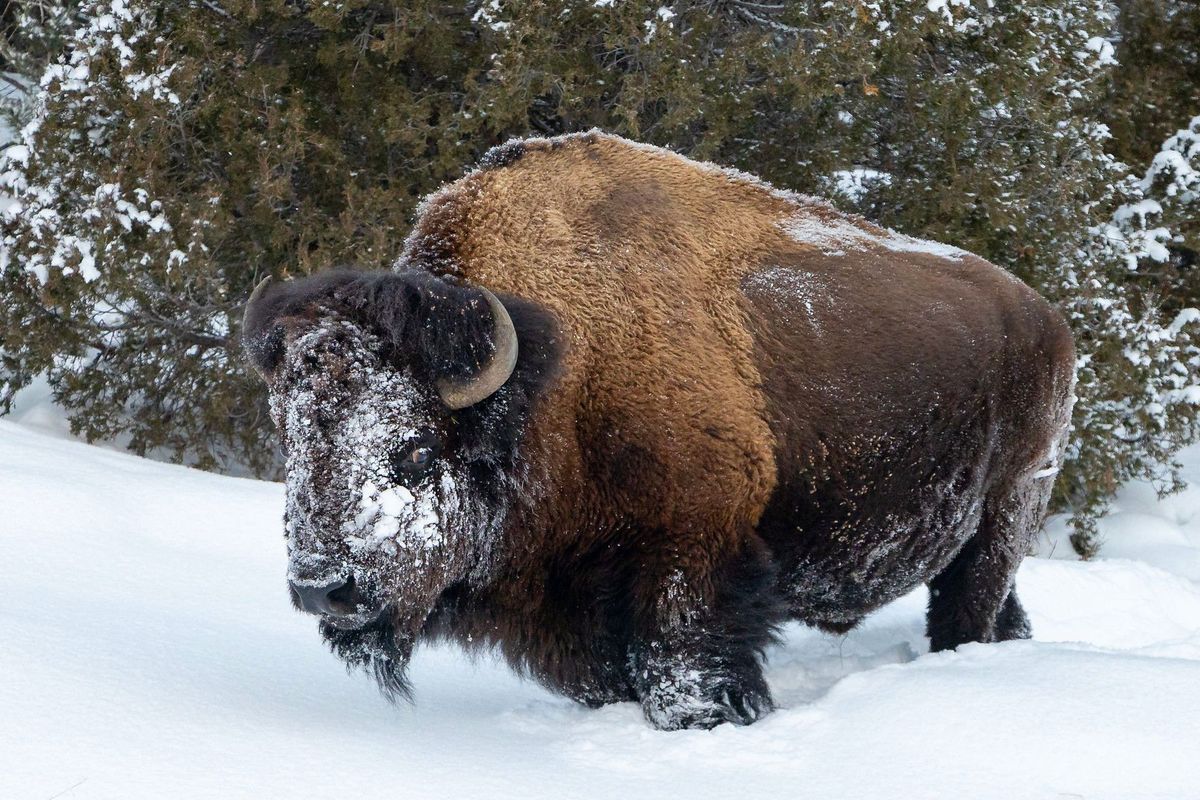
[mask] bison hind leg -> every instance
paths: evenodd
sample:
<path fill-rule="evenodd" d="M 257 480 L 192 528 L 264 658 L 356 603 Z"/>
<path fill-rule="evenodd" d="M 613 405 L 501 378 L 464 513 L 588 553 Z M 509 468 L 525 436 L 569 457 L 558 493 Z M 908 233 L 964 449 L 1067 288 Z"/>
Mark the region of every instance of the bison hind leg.
<path fill-rule="evenodd" d="M 944 570 L 929 582 L 930 594 L 927 618 L 927 631 L 933 652 L 952 649 L 965 642 L 990 642 L 1029 638 L 1032 633 L 1030 623 L 1016 595 L 1014 580 L 1018 566 L 1029 550 L 1045 515 L 1051 482 L 1043 478 L 1022 476 L 1009 491 L 986 500 L 978 529 Z"/>
<path fill-rule="evenodd" d="M 1008 594 L 997 618 L 994 628 L 994 641 L 1005 641 L 1031 638 L 1032 630 L 1030 622 L 1013 588 Z"/>

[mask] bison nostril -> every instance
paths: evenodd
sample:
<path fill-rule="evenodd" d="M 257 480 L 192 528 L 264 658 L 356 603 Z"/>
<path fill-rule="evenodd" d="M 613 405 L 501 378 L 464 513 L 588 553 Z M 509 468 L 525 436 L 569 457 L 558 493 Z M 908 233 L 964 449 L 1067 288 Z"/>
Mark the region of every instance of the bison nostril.
<path fill-rule="evenodd" d="M 326 584 L 306 583 L 290 583 L 290 587 L 301 609 L 312 614 L 346 617 L 356 614 L 362 598 L 356 589 L 353 577 L 346 580 L 336 580 Z"/>
<path fill-rule="evenodd" d="M 356 588 L 354 579 L 352 575 L 347 581 L 327 593 L 327 598 L 333 607 L 346 610 L 342 613 L 351 614 L 356 612 L 363 599 Z"/>

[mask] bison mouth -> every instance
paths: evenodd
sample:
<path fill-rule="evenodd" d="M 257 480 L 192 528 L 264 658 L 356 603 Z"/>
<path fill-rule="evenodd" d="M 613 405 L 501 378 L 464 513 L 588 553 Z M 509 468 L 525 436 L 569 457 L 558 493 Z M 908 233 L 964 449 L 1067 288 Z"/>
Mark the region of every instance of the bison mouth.
<path fill-rule="evenodd" d="M 385 608 L 367 617 L 359 624 L 347 627 L 343 624 L 354 619 L 336 621 L 325 617 L 320 624 L 320 632 L 329 647 L 347 666 L 350 671 L 362 670 L 373 676 L 382 693 L 389 701 L 412 700 L 411 689 L 406 677 L 406 668 L 413 649 L 414 637 L 395 624 L 394 615 Z"/>
<path fill-rule="evenodd" d="M 352 615 L 343 615 L 335 616 L 327 615 L 322 617 L 323 624 L 330 626 L 340 631 L 352 631 L 361 630 L 379 622 L 385 616 L 385 609 L 380 608 L 373 610 L 364 610 Z"/>

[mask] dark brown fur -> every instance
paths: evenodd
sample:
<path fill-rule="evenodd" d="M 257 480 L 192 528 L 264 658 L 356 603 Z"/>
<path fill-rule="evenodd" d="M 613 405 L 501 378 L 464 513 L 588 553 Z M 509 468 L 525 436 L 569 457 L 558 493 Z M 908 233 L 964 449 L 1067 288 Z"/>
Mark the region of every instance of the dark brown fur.
<path fill-rule="evenodd" d="M 811 199 L 785 195 L 752 180 L 599 133 L 505 146 L 476 171 L 426 201 L 402 259 L 402 270 L 459 285 L 489 287 L 513 310 L 523 354 L 511 387 L 459 415 L 489 436 L 508 431 L 512 468 L 527 472 L 530 491 L 509 498 L 503 546 L 485 581 L 461 581 L 446 590 L 422 632 L 474 645 L 495 643 L 516 668 L 589 705 L 636 698 L 660 728 L 750 722 L 771 705 L 758 660 L 777 624 L 791 617 L 838 632 L 921 583 L 930 583 L 929 631 L 934 649 L 1028 635 L 1028 623 L 1013 590 L 1013 575 L 1041 521 L 1052 480 L 1047 475 L 1066 428 L 1072 394 L 1073 347 L 1062 318 L 1026 286 L 980 258 L 929 251 Z M 469 370 L 478 354 L 469 348 L 441 364 L 441 371 Z M 787 231 L 842 231 L 833 248 Z M 261 340 L 284 302 L 279 294 L 273 310 L 251 326 Z M 688 685 L 684 672 L 702 674 L 702 685 Z M 483 421 L 502 408 L 512 419 Z"/>

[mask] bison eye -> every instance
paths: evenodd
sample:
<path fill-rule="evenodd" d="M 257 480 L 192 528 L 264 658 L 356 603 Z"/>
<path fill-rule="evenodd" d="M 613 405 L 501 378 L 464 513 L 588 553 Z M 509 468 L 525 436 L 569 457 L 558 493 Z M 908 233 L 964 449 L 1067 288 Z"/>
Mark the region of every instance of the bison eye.
<path fill-rule="evenodd" d="M 427 469 L 437 457 L 440 447 L 436 438 L 431 435 L 426 435 L 398 450 L 392 455 L 391 462 L 393 469 L 398 477 L 409 476 L 419 474 Z"/>

